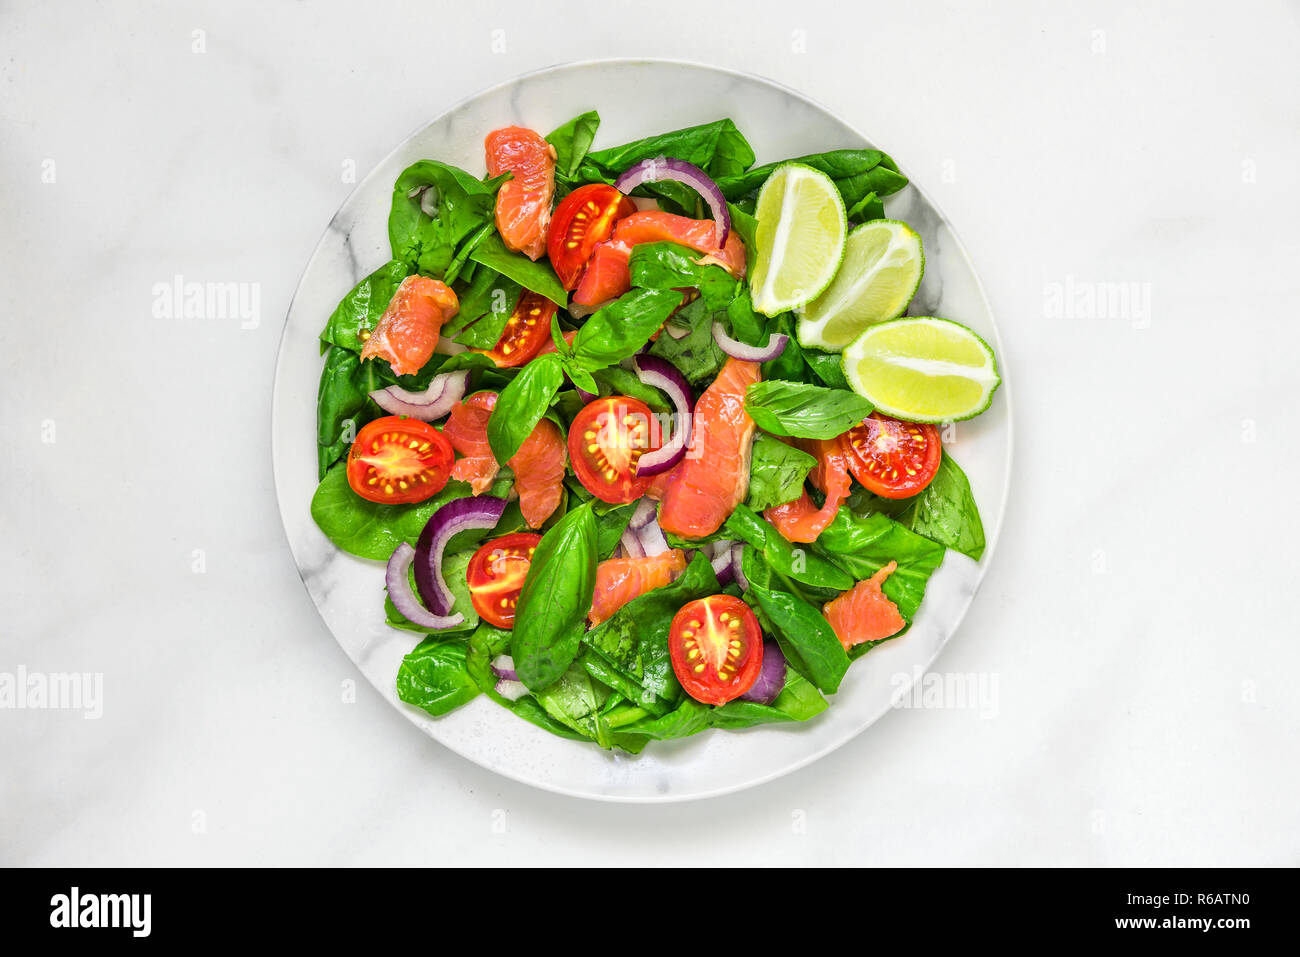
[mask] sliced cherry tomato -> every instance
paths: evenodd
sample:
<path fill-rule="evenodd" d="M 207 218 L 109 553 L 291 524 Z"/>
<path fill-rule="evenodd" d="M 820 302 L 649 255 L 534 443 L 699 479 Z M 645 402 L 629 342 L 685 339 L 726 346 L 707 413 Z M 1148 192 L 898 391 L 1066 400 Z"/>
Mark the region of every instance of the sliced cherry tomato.
<path fill-rule="evenodd" d="M 913 496 L 923 490 L 933 479 L 941 462 L 942 448 L 939 434 L 935 426 L 902 421 L 873 412 L 867 419 L 844 434 L 840 439 L 848 452 L 849 466 L 855 478 L 870 491 L 884 498 L 897 499 Z"/>
<path fill-rule="evenodd" d="M 750 607 L 737 597 L 720 594 L 692 601 L 678 611 L 671 623 L 669 641 L 673 669 L 684 689 L 694 699 L 705 704 L 720 705 L 739 697 L 753 686 L 761 670 L 763 655 L 763 638 L 759 624 Z"/>
<path fill-rule="evenodd" d="M 423 501 L 442 490 L 450 478 L 454 452 L 450 443 L 436 428 L 419 420 L 397 416 L 385 416 L 371 422 L 362 428 L 352 446 L 347 459 L 347 476 L 350 487 L 362 498 L 382 504 L 399 504 Z"/>
<path fill-rule="evenodd" d="M 569 457 L 576 475 L 584 487 L 603 502 L 626 503 L 641 497 L 652 480 L 649 476 L 636 476 L 636 465 L 641 455 L 662 445 L 662 434 L 650 408 L 638 399 L 624 396 L 611 396 L 589 402 L 575 418 L 568 434 Z"/>
<path fill-rule="evenodd" d="M 508 629 L 513 627 L 516 605 L 534 553 L 541 535 L 529 533 L 512 533 L 484 544 L 472 556 L 467 569 L 467 578 L 472 605 L 480 617 L 496 627 Z"/>
<path fill-rule="evenodd" d="M 580 187 L 567 195 L 554 210 L 547 238 L 547 252 L 553 268 L 566 291 L 577 286 L 584 268 L 596 245 L 609 238 L 617 221 L 637 210 L 633 201 L 611 185 L 597 183 Z"/>
<path fill-rule="evenodd" d="M 525 364 L 538 354 L 551 337 L 551 320 L 558 307 L 545 297 L 527 290 L 520 297 L 495 346 L 487 354 L 498 367 L 515 367 Z"/>

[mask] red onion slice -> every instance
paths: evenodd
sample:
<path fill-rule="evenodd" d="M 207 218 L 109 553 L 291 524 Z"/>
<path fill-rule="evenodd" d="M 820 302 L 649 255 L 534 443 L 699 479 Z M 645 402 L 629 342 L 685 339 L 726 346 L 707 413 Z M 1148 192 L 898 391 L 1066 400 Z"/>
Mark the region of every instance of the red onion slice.
<path fill-rule="evenodd" d="M 507 504 L 505 499 L 484 495 L 451 500 L 433 513 L 418 539 L 416 547 L 415 580 L 421 598 L 435 614 L 445 614 L 450 611 L 454 598 L 443 577 L 442 566 L 443 553 L 450 538 L 460 532 L 470 529 L 492 529 L 500 519 Z"/>
<path fill-rule="evenodd" d="M 406 416 L 427 422 L 432 422 L 448 414 L 463 398 L 469 381 L 469 370 L 441 374 L 434 377 L 425 391 L 421 393 L 413 393 L 396 385 L 391 385 L 383 389 L 373 391 L 368 394 L 383 410 L 391 414 Z"/>
<path fill-rule="evenodd" d="M 730 357 L 745 361 L 760 362 L 772 361 L 780 355 L 788 343 L 790 337 L 785 334 L 772 334 L 764 346 L 754 346 L 743 343 L 727 335 L 721 323 L 715 321 L 712 326 L 712 337 L 722 350 Z"/>
<path fill-rule="evenodd" d="M 786 679 L 786 660 L 778 644 L 773 640 L 769 639 L 764 642 L 762 662 L 758 678 L 748 691 L 740 696 L 742 700 L 746 700 L 770 706 L 783 690 Z"/>
<path fill-rule="evenodd" d="M 680 182 L 690 187 L 700 194 L 709 207 L 716 226 L 717 245 L 720 250 L 725 244 L 731 230 L 731 220 L 725 197 L 715 182 L 700 168 L 682 160 L 660 156 L 641 161 L 624 172 L 613 184 L 623 193 L 628 193 L 641 184 L 668 181 Z"/>
<path fill-rule="evenodd" d="M 656 519 L 657 511 L 657 503 L 648 498 L 642 498 L 630 518 L 628 527 L 634 530 L 638 530 Z"/>
<path fill-rule="evenodd" d="M 641 528 L 636 533 L 646 557 L 652 557 L 663 554 L 671 550 L 664 534 L 657 521 L 652 521 Z"/>
<path fill-rule="evenodd" d="M 398 612 L 411 622 L 421 627 L 437 630 L 453 627 L 464 622 L 464 616 L 460 613 L 449 615 L 435 615 L 422 605 L 410 586 L 408 572 L 416 556 L 416 551 L 409 543 L 403 542 L 394 550 L 387 564 L 385 580 L 388 594 Z"/>
<path fill-rule="evenodd" d="M 511 701 L 516 701 L 529 694 L 529 689 L 521 682 L 514 680 L 502 678 L 496 682 L 494 689 L 497 694 Z"/>
<path fill-rule="evenodd" d="M 490 663 L 490 667 L 493 673 L 499 678 L 514 681 L 518 681 L 518 676 L 515 667 L 513 659 L 510 655 L 501 654 L 495 657 Z"/>
<path fill-rule="evenodd" d="M 633 361 L 633 367 L 640 381 L 666 393 L 675 408 L 673 433 L 669 441 L 660 448 L 641 455 L 637 462 L 636 476 L 653 476 L 667 471 L 676 465 L 685 455 L 690 443 L 692 422 L 693 398 L 685 377 L 668 361 L 653 355 L 639 355 Z"/>
<path fill-rule="evenodd" d="M 620 539 L 620 543 L 623 551 L 623 557 L 634 558 L 645 558 L 645 550 L 641 543 L 636 531 L 629 526 L 623 533 Z"/>

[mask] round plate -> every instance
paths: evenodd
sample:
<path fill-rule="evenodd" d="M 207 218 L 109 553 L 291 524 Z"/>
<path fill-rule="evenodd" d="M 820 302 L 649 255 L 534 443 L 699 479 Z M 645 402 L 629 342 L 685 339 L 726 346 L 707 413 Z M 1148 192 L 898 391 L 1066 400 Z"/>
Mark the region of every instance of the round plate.
<path fill-rule="evenodd" d="M 833 149 L 872 146 L 864 136 L 811 100 L 767 80 L 701 65 L 669 61 L 613 60 L 552 67 L 492 88 L 454 107 L 408 138 L 367 176 L 341 206 L 308 263 L 290 308 L 280 347 L 273 398 L 272 441 L 276 489 L 286 533 L 305 585 L 337 641 L 376 688 L 422 730 L 467 759 L 511 778 L 560 793 L 605 800 L 670 801 L 716 795 L 758 784 L 797 769 L 843 744 L 878 719 L 930 664 L 958 626 L 982 578 L 1000 528 L 1009 474 L 1012 427 L 1007 377 L 986 414 L 958 425 L 950 447 L 970 478 L 986 527 L 989 548 L 979 564 L 950 551 L 932 580 L 911 630 L 855 662 L 827 711 L 806 723 L 731 731 L 709 731 L 681 741 L 653 742 L 637 757 L 555 737 L 482 697 L 439 719 L 397 700 L 394 680 L 401 658 L 417 643 L 411 633 L 387 627 L 383 618 L 383 565 L 340 553 L 313 524 L 308 507 L 317 483 L 315 416 L 318 379 L 322 365 L 317 337 L 336 304 L 359 280 L 390 258 L 386 230 L 392 184 L 406 165 L 423 158 L 438 158 L 481 175 L 484 168 L 483 139 L 489 130 L 513 124 L 546 131 L 593 107 L 603 117 L 595 149 L 730 116 L 749 140 L 761 163 Z M 888 217 L 906 221 L 922 235 L 926 256 L 925 277 L 908 314 L 944 316 L 969 325 L 1003 354 L 994 320 L 971 263 L 944 217 L 914 183 L 885 202 Z"/>

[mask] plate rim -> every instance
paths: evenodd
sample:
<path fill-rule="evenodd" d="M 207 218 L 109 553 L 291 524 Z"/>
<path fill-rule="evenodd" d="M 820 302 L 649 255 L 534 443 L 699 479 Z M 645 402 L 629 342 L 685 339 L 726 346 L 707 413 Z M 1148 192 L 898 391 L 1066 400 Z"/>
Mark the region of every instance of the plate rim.
<path fill-rule="evenodd" d="M 282 534 L 300 580 L 319 618 L 355 670 L 389 703 L 385 691 L 346 651 L 308 586 L 286 520 L 286 504 L 281 499 L 277 473 L 277 386 L 285 359 L 290 320 L 312 262 L 328 240 L 333 224 L 359 191 L 415 137 L 433 125 L 484 96 L 529 79 L 553 73 L 597 67 L 652 64 L 688 67 L 754 82 L 777 90 L 828 116 L 877 148 L 873 139 L 821 101 L 782 82 L 760 74 L 684 58 L 631 56 L 562 61 L 524 72 L 482 88 L 454 102 L 408 132 L 372 166 L 339 203 L 307 257 L 286 308 L 270 384 L 271 477 Z M 595 793 L 521 775 L 508 766 L 485 762 L 434 736 L 398 706 L 397 710 L 422 734 L 464 761 L 510 780 L 551 793 L 605 803 L 654 805 L 708 800 L 759 787 L 808 767 L 866 732 L 911 691 L 916 680 L 914 676 L 898 688 L 893 698 L 865 717 L 859 725 L 799 759 L 760 776 L 703 791 L 650 794 L 621 794 Z M 1006 413 L 1005 480 L 1002 484 L 997 525 L 987 537 L 978 577 L 949 630 L 921 669 L 921 676 L 928 674 L 960 629 L 981 590 L 1000 541 L 1010 497 L 1015 451 L 1015 419 L 1009 371 L 999 323 L 981 276 L 957 228 L 934 198 L 909 174 L 909 188 L 914 189 L 939 218 L 968 268 L 979 296 L 990 319 Z"/>

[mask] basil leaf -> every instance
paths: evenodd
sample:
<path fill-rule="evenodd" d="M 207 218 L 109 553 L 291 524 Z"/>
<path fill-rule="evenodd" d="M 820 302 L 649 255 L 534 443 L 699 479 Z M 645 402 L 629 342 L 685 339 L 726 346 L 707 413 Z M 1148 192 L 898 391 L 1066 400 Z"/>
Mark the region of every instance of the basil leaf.
<path fill-rule="evenodd" d="M 876 191 L 872 190 L 863 195 L 857 202 L 847 208 L 847 218 L 850 222 L 863 223 L 884 218 L 884 208 L 882 198 Z"/>
<path fill-rule="evenodd" d="M 443 715 L 468 702 L 480 693 L 478 685 L 469 674 L 467 668 L 468 647 L 464 640 L 448 639 L 430 639 L 422 643 L 402 660 L 396 679 L 396 688 L 399 699 L 416 706 L 435 716 Z"/>
<path fill-rule="evenodd" d="M 508 250 L 499 234 L 494 232 L 483 239 L 470 255 L 470 259 L 511 279 L 528 289 L 543 296 L 562 308 L 567 305 L 568 295 L 548 262 L 530 260 L 526 255 Z"/>
<path fill-rule="evenodd" d="M 404 170 L 394 185 L 388 228 L 392 257 L 425 274 L 442 277 L 451 265 L 459 246 L 494 216 L 495 189 L 457 167 L 431 160 L 420 160 Z M 421 195 L 412 195 L 413 191 L 434 189 L 436 197 L 435 215 L 431 217 L 421 209 Z"/>
<path fill-rule="evenodd" d="M 497 676 L 491 671 L 491 661 L 496 655 L 504 653 L 509 649 L 513 632 L 483 623 L 470 639 L 467 666 L 467 670 L 481 691 L 493 700 L 522 718 L 553 734 L 570 740 L 587 741 L 589 737 L 574 731 L 557 721 L 548 714 L 531 694 L 512 700 L 504 697 L 496 691 Z"/>
<path fill-rule="evenodd" d="M 768 588 L 751 580 L 749 591 L 758 601 L 769 622 L 775 627 L 777 639 L 789 661 L 797 663 L 819 689 L 827 693 L 834 693 L 848 668 L 850 660 L 832 627 L 817 607 L 788 592 Z"/>
<path fill-rule="evenodd" d="M 600 124 L 599 112 L 593 110 L 579 115 L 544 137 L 556 150 L 556 177 L 563 179 L 572 179 L 589 150 Z"/>
<path fill-rule="evenodd" d="M 794 162 L 814 167 L 830 176 L 841 193 L 847 208 L 857 209 L 872 192 L 882 197 L 895 193 L 908 184 L 908 179 L 899 172 L 896 163 L 886 154 L 876 149 L 842 149 L 799 157 L 792 160 L 771 163 L 740 173 L 714 178 L 728 200 L 736 200 L 758 189 L 775 169 L 785 162 Z"/>
<path fill-rule="evenodd" d="M 687 247 L 671 242 L 656 242 L 634 246 L 629 258 L 629 270 L 632 286 L 640 288 L 670 290 L 689 288 L 697 289 L 710 312 L 724 311 L 736 297 L 743 285 L 720 266 L 712 264 L 699 265 L 695 260 L 701 258 L 701 254 Z"/>
<path fill-rule="evenodd" d="M 910 622 L 919 608 L 929 577 L 942 562 L 945 552 L 944 546 L 912 531 L 880 512 L 861 517 L 842 505 L 834 519 L 812 546 L 814 550 L 848 572 L 855 580 L 866 580 L 891 561 L 897 562 L 898 567 L 883 584 L 882 590 L 897 606 L 901 615 Z"/>
<path fill-rule="evenodd" d="M 759 431 L 754 437 L 751 458 L 749 489 L 745 504 L 759 514 L 768 508 L 798 499 L 804 490 L 804 483 L 808 474 L 817 464 L 816 457 Z"/>
<path fill-rule="evenodd" d="M 608 367 L 636 354 L 682 302 L 682 294 L 674 290 L 635 289 L 603 307 L 587 319 L 573 340 L 573 359 L 578 366 L 590 372 Z"/>
<path fill-rule="evenodd" d="M 563 380 L 559 355 L 552 353 L 540 356 L 529 362 L 501 392 L 487 425 L 487 436 L 494 456 L 499 463 L 506 463 L 513 457 L 547 411 Z"/>
<path fill-rule="evenodd" d="M 347 480 L 345 463 L 340 463 L 328 471 L 315 493 L 311 503 L 311 515 L 321 531 L 337 546 L 344 551 L 362 558 L 386 561 L 398 545 L 405 541 L 414 545 L 432 514 L 445 503 L 472 494 L 468 484 L 453 479 L 439 494 L 422 502 L 406 505 L 387 505 L 367 501 L 352 491 Z"/>
<path fill-rule="evenodd" d="M 645 384 L 635 374 L 619 366 L 615 365 L 591 374 L 594 380 L 598 384 L 600 394 L 604 396 L 615 395 L 623 395 L 639 399 L 644 402 L 655 412 L 670 412 L 674 409 L 659 389 Z"/>
<path fill-rule="evenodd" d="M 746 505 L 740 504 L 724 523 L 724 527 L 731 537 L 741 539 L 762 553 L 763 558 L 780 574 L 796 581 L 816 587 L 844 591 L 854 586 L 856 579 L 836 564 L 819 555 L 791 545 L 775 528 L 758 516 Z M 840 508 L 841 514 L 849 511 L 844 508 Z"/>
<path fill-rule="evenodd" d="M 865 418 L 874 410 L 871 403 L 852 392 L 787 381 L 771 380 L 753 383 L 747 390 L 745 408 L 759 427 L 772 434 L 817 439 L 834 439 Z"/>
<path fill-rule="evenodd" d="M 532 691 L 543 689 L 560 679 L 576 658 L 584 634 L 586 617 L 591 606 L 596 574 L 598 533 L 594 516 L 589 503 L 570 511 L 542 536 L 536 547 L 517 605 L 511 648 L 519 679 Z"/>
<path fill-rule="evenodd" d="M 359 353 L 364 345 L 361 333 L 367 333 L 375 328 L 401 283 L 409 273 L 405 263 L 393 259 L 362 280 L 346 295 L 333 312 L 320 336 L 323 350 L 328 343 Z"/>

